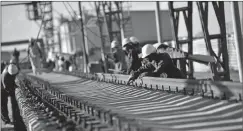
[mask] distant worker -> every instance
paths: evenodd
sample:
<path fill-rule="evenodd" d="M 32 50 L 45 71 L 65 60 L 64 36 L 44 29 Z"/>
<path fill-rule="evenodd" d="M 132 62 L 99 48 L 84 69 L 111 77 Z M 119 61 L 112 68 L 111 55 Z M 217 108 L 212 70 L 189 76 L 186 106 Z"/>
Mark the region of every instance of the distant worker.
<path fill-rule="evenodd" d="M 59 67 L 58 71 L 65 71 L 66 70 L 66 66 L 65 59 L 63 56 L 60 56 L 58 62 L 58 67 Z"/>
<path fill-rule="evenodd" d="M 141 62 L 138 56 L 139 53 L 138 52 L 136 48 L 136 46 L 134 46 L 134 45 L 128 38 L 124 38 L 122 42 L 122 47 L 127 57 L 127 66 L 128 64 L 127 74 L 131 74 L 129 73 L 136 71 L 141 66 Z"/>
<path fill-rule="evenodd" d="M 20 53 L 15 47 L 12 55 L 12 56 L 16 61 L 17 66 L 19 67 L 19 59 Z"/>
<path fill-rule="evenodd" d="M 120 73 L 124 73 L 122 72 L 127 71 L 127 67 L 125 58 L 125 54 L 121 47 L 117 41 L 112 41 L 111 45 L 111 49 L 113 60 L 115 64 L 115 70 Z"/>
<path fill-rule="evenodd" d="M 172 61 L 172 60 L 168 54 L 166 53 L 156 53 L 156 49 L 153 45 L 147 44 L 142 49 L 142 57 L 143 59 L 147 59 L 147 63 L 143 66 L 141 67 L 130 76 L 128 82 L 133 81 L 139 77 L 142 73 L 147 73 L 148 75 L 149 76 L 154 77 L 173 78 L 183 78 L 181 71 L 177 68 L 175 66 Z"/>
<path fill-rule="evenodd" d="M 164 53 L 169 46 L 163 43 L 164 44 L 160 43 L 156 43 L 152 45 L 156 48 L 158 54 L 159 53 Z"/>
<path fill-rule="evenodd" d="M 132 43 L 134 47 L 138 53 L 141 53 L 140 49 L 140 45 L 139 41 L 136 37 L 132 36 L 128 39 L 132 42 Z"/>
<path fill-rule="evenodd" d="M 40 66 L 41 66 L 42 53 L 39 47 L 33 39 L 30 39 L 30 43 L 28 49 L 28 57 L 30 61 L 32 67 L 33 73 L 33 74 L 37 75 L 37 73 L 41 74 Z"/>

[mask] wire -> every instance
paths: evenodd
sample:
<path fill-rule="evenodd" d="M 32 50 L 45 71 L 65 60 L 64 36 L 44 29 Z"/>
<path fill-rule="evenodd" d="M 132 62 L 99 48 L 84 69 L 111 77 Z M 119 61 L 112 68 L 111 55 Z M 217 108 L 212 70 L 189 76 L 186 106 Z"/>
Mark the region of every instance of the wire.
<path fill-rule="evenodd" d="M 75 18 L 71 13 L 64 2 L 63 3 L 66 9 L 72 18 L 75 19 Z M 84 33 L 84 35 L 87 39 L 94 47 L 99 48 L 87 37 Z M 75 23 L 79 28 L 81 32 L 82 27 L 81 29 L 80 25 L 77 23 L 77 21 L 74 20 Z"/>

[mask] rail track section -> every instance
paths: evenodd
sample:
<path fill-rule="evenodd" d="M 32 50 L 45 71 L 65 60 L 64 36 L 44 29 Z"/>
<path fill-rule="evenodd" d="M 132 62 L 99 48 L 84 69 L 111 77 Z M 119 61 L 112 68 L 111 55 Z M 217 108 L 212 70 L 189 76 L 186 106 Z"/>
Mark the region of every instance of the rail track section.
<path fill-rule="evenodd" d="M 46 101 L 52 107 L 51 111 L 61 112 L 56 114 L 62 114 L 73 121 L 73 128 L 87 130 L 103 130 L 126 131 L 171 131 L 183 130 L 188 131 L 198 131 L 207 130 L 211 131 L 234 130 L 242 130 L 242 102 L 241 98 L 242 90 L 242 84 L 227 82 L 221 83 L 205 81 L 196 81 L 168 79 L 144 78 L 134 82 L 130 87 L 124 83 L 128 76 L 122 75 L 100 74 L 85 74 L 78 72 L 71 73 L 64 73 L 60 78 L 60 73 L 52 73 L 52 79 L 59 78 L 54 82 L 40 76 L 39 78 L 29 75 L 25 76 L 29 84 L 30 89 L 38 95 L 40 99 Z M 80 78 L 73 81 L 64 81 L 70 76 L 75 76 Z M 34 86 L 35 82 L 40 87 Z"/>

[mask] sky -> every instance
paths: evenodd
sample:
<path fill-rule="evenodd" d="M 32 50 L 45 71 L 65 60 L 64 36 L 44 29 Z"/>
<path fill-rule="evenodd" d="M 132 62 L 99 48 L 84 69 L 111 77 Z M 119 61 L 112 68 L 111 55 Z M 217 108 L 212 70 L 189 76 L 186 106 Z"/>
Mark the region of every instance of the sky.
<path fill-rule="evenodd" d="M 2 7 L 2 42 L 9 41 L 28 39 L 31 37 L 36 37 L 38 33 L 39 29 L 38 22 L 40 25 L 40 21 L 34 22 L 36 21 L 30 21 L 27 19 L 26 8 L 24 5 L 20 5 L 16 6 L 6 6 Z M 130 10 L 155 10 L 156 4 L 155 2 L 130 2 L 131 7 Z M 63 14 L 65 16 L 69 16 L 69 14 L 62 2 L 53 2 L 53 6 L 54 12 L 53 11 L 54 19 L 60 16 L 59 14 Z M 194 1 L 193 10 L 193 33 L 195 34 L 201 31 L 201 27 L 199 17 L 197 10 L 197 7 Z M 216 18 L 213 16 L 214 14 L 211 9 L 211 13 L 209 10 L 209 27 L 212 31 L 212 33 L 216 33 L 219 32 L 219 29 L 216 22 L 217 22 Z M 230 6 L 225 6 L 226 19 L 226 23 L 227 22 L 231 21 L 231 15 Z M 83 2 L 82 5 L 83 5 L 85 9 L 92 10 L 94 9 L 94 5 L 92 5 L 92 2 Z M 160 2 L 160 6 L 161 10 L 168 10 L 168 3 L 166 2 Z M 78 12 L 78 2 L 69 2 L 73 9 L 77 12 Z M 183 36 L 186 31 L 186 28 L 184 24 L 179 30 L 179 35 Z M 177 2 L 176 5 L 181 5 L 185 3 L 186 2 Z M 9 2 L 2 2 L 2 4 L 11 3 Z M 183 21 L 180 21 L 180 24 L 183 24 Z M 55 26 L 56 22 L 55 20 L 54 24 Z M 225 2 L 228 3 L 230 2 Z"/>

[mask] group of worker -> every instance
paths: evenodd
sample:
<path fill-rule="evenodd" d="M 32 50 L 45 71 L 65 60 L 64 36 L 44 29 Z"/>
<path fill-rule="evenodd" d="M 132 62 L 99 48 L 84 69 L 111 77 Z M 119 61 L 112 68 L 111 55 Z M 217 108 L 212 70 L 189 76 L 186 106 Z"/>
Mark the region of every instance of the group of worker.
<path fill-rule="evenodd" d="M 144 45 L 140 51 L 140 44 L 137 38 L 132 36 L 132 37 L 128 38 L 124 38 L 122 41 L 122 45 L 120 47 L 120 44 L 116 41 L 112 41 L 111 44 L 111 48 L 114 61 L 115 65 L 115 70 L 119 72 L 121 72 L 130 76 L 128 80 L 128 83 L 135 80 L 140 76 L 162 77 L 165 78 L 184 78 L 184 76 L 180 70 L 175 66 L 169 54 L 165 52 L 158 52 L 157 49 L 159 44 L 153 44 L 155 45 L 148 44 Z"/>

